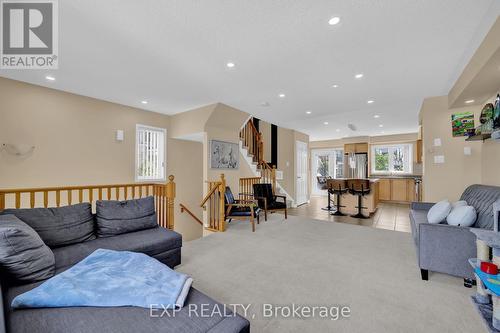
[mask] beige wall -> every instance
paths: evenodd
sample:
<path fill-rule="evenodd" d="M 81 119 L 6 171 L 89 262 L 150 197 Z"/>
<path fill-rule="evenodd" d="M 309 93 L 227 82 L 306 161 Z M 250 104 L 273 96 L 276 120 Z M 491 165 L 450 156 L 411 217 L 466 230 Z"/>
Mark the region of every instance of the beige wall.
<path fill-rule="evenodd" d="M 170 121 L 168 116 L 77 95 L 6 79 L 0 77 L 0 143 L 25 143 L 37 147 L 30 155 L 23 157 L 9 155 L 4 150 L 0 151 L 0 188 L 14 188 L 77 185 L 134 183 L 135 153 L 135 125 L 141 124 L 164 128 L 169 129 Z M 167 145 L 167 174 L 174 174 L 177 185 L 177 195 L 178 199 L 190 198 L 197 187 L 191 182 L 191 177 L 201 177 L 201 167 L 189 164 L 184 151 L 201 156 L 201 148 L 169 138 Z M 180 216 L 177 198 L 175 210 L 176 230 L 180 230 L 187 241 L 201 235 L 200 226 L 190 222 L 185 223 L 185 218 Z M 119 129 L 124 130 L 125 140 L 121 142 L 115 141 L 115 131 Z M 185 162 L 188 167 L 182 167 Z"/>
<path fill-rule="evenodd" d="M 423 134 L 424 166 L 423 188 L 424 196 L 424 201 L 436 202 L 444 199 L 457 200 L 465 188 L 469 185 L 482 182 L 482 160 L 483 142 L 466 142 L 464 137 L 452 137 L 451 114 L 461 112 L 474 112 L 476 127 L 479 123 L 480 105 L 454 109 L 448 109 L 448 96 L 442 96 L 428 98 L 424 100 L 421 111 Z M 443 155 L 445 159 L 445 164 L 434 164 L 435 155 Z M 433 147 L 435 138 L 440 138 L 442 142 L 442 147 Z M 468 156 L 464 154 L 464 147 L 471 147 L 472 155 Z"/>

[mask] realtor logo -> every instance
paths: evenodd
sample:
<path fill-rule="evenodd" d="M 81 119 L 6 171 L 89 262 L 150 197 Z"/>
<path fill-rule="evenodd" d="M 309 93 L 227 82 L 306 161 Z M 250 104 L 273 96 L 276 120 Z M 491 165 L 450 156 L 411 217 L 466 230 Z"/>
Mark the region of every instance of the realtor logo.
<path fill-rule="evenodd" d="M 57 69 L 58 65 L 58 15 L 57 0 L 33 0 L 29 1 L 9 0 L 0 0 L 1 36 L 0 68 L 5 69 Z"/>

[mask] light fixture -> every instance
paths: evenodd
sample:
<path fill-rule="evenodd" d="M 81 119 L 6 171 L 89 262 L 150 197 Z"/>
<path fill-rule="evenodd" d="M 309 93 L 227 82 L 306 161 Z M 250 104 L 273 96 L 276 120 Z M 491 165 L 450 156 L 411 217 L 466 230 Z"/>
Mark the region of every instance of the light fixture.
<path fill-rule="evenodd" d="M 306 114 L 311 114 L 313 112 L 311 111 L 306 111 Z"/>
<path fill-rule="evenodd" d="M 336 132 L 340 132 L 340 128 L 339 130 L 337 127 Z"/>
<path fill-rule="evenodd" d="M 380 115 L 375 115 L 373 116 L 375 119 L 380 118 Z"/>
<path fill-rule="evenodd" d="M 328 122 L 324 122 L 324 125 L 328 125 L 329 123 Z"/>
<path fill-rule="evenodd" d="M 148 101 L 144 100 L 140 102 L 143 104 L 148 104 Z"/>
<path fill-rule="evenodd" d="M 340 18 L 338 17 L 333 17 L 328 21 L 329 25 L 335 25 L 339 23 L 340 22 Z"/>
<path fill-rule="evenodd" d="M 279 94 L 280 99 L 281 98 L 285 98 L 286 95 L 284 93 L 280 93 L 282 94 Z"/>
<path fill-rule="evenodd" d="M 55 81 L 56 80 L 55 77 L 49 75 L 45 77 L 48 81 Z"/>
<path fill-rule="evenodd" d="M 355 76 L 356 79 L 360 79 L 365 75 L 361 73 L 357 74 Z"/>
<path fill-rule="evenodd" d="M 382 124 L 379 125 L 380 129 L 381 128 L 385 126 Z"/>
<path fill-rule="evenodd" d="M 235 67 L 235 63 L 232 62 L 228 62 L 226 65 L 227 68 L 234 68 Z"/>
<path fill-rule="evenodd" d="M 333 83 L 332 88 L 337 88 L 340 86 L 338 84 L 334 84 Z"/>
<path fill-rule="evenodd" d="M 369 100 L 368 99 L 367 104 L 371 104 L 374 103 L 374 100 Z"/>
<path fill-rule="evenodd" d="M 260 106 L 265 107 L 269 107 L 270 105 L 270 103 L 266 101 L 265 101 L 261 103 Z"/>
<path fill-rule="evenodd" d="M 465 103 L 468 104 L 474 103 L 476 101 L 473 99 L 469 99 L 471 100 L 466 100 Z"/>

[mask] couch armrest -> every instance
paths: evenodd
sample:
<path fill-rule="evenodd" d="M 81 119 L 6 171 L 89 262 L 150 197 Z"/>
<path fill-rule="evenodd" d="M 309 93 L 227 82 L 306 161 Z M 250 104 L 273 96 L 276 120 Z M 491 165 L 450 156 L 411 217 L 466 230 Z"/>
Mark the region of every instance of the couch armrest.
<path fill-rule="evenodd" d="M 411 209 L 414 210 L 428 210 L 436 203 L 424 202 L 412 202 L 411 205 Z"/>
<path fill-rule="evenodd" d="M 437 224 L 421 223 L 419 226 L 419 267 L 423 269 L 445 273 L 464 278 L 474 278 L 473 271 L 467 259 L 476 257 L 477 253 L 476 248 L 476 236 L 466 227 L 451 226 L 446 224 Z"/>
<path fill-rule="evenodd" d="M 4 314 L 3 299 L 3 294 L 1 285 L 1 281 L 0 283 L 0 333 L 5 333 L 6 331 L 6 326 Z"/>

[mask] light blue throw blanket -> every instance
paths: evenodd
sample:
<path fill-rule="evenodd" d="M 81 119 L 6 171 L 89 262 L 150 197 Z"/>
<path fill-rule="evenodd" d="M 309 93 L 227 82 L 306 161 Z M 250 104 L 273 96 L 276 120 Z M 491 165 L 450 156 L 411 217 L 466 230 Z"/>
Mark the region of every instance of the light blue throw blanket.
<path fill-rule="evenodd" d="M 125 251 L 116 251 L 99 249 L 69 269 L 51 278 L 36 288 L 17 296 L 12 303 L 12 308 L 68 307 L 84 306 L 103 307 L 134 306 L 148 308 L 182 308 L 192 283 L 192 279 L 188 276 L 174 271 L 157 260 L 144 254 Z"/>

